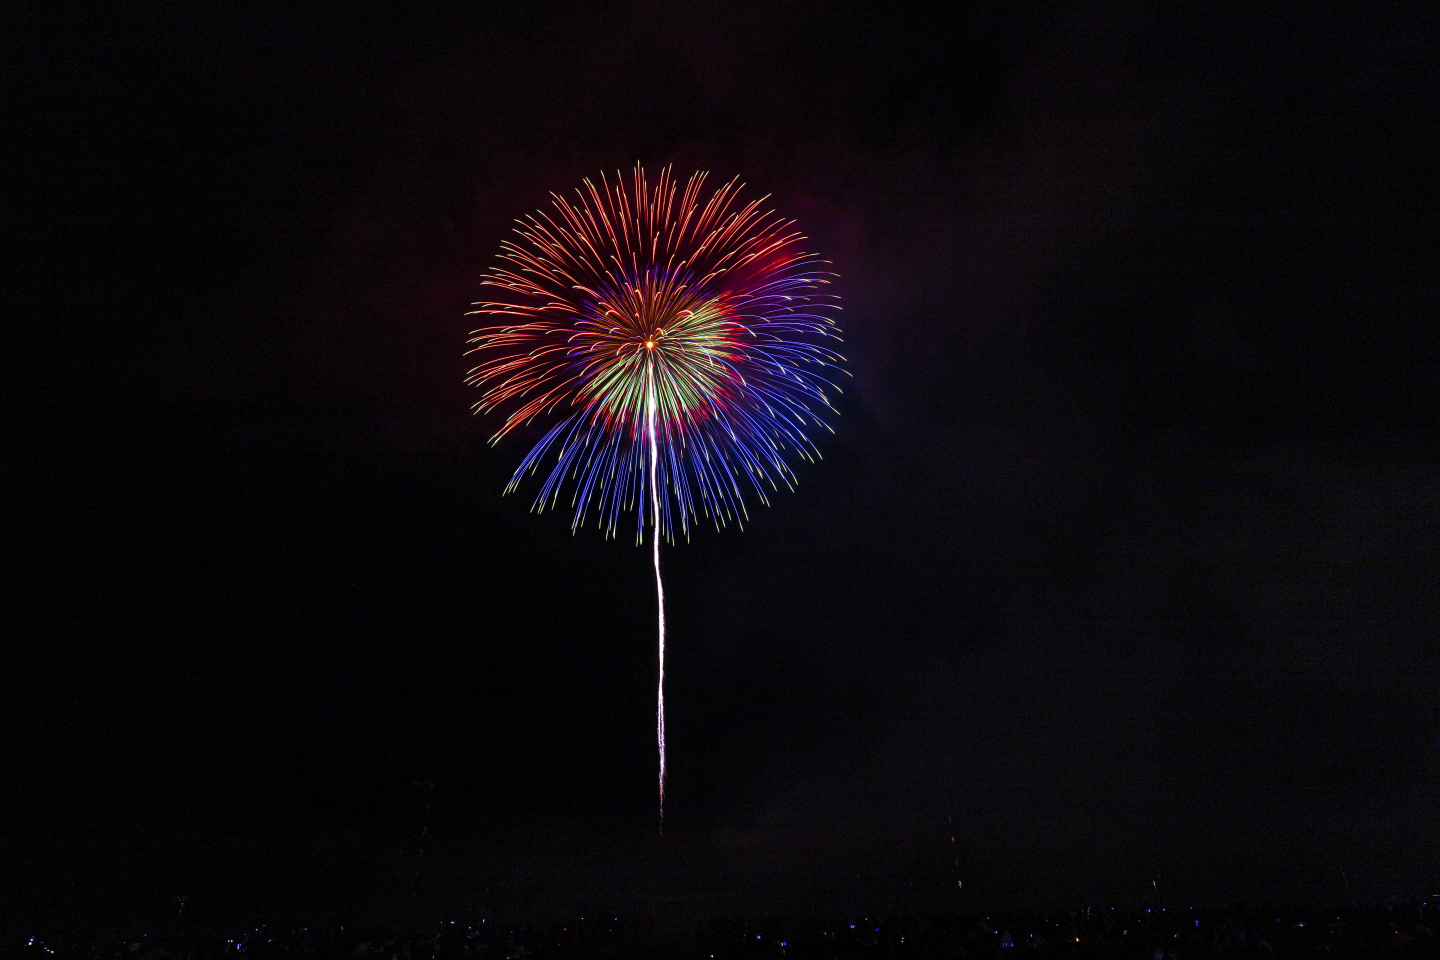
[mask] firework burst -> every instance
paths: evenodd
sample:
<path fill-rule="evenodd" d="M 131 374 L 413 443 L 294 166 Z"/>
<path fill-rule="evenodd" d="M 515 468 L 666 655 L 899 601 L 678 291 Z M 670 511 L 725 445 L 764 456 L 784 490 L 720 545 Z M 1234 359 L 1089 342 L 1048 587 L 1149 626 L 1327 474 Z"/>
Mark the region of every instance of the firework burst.
<path fill-rule="evenodd" d="M 537 509 L 556 506 L 571 478 L 575 528 L 593 513 L 609 535 L 617 533 L 622 514 L 635 510 L 637 537 L 643 537 L 649 468 L 649 405 L 652 392 L 657 446 L 658 524 L 662 536 L 686 535 L 700 515 L 720 524 L 745 518 L 745 494 L 767 503 L 767 492 L 795 483 L 786 455 L 812 459 L 816 450 L 806 434 L 822 428 L 842 359 L 828 344 L 839 341 L 824 263 L 804 251 L 796 225 L 763 209 L 763 198 L 741 204 L 736 180 L 706 194 L 704 174 L 695 174 L 682 186 L 664 169 L 652 186 L 638 166 L 630 180 L 585 181 L 576 203 L 555 196 L 552 211 L 525 217 L 482 283 L 505 298 L 476 304 L 473 312 L 494 322 L 472 334 L 472 351 L 480 356 L 467 381 L 484 391 L 475 411 L 506 410 L 494 441 L 543 416 L 557 417 L 515 471 L 507 493 L 554 455 L 536 502 Z"/>
<path fill-rule="evenodd" d="M 483 391 L 475 412 L 502 411 L 504 419 L 491 442 L 538 420 L 546 429 L 515 471 L 506 492 L 534 473 L 544 472 L 535 509 L 555 507 L 568 487 L 577 530 L 593 514 L 607 535 L 617 535 L 623 515 L 634 510 L 637 541 L 650 521 L 660 612 L 659 744 L 662 817 L 665 772 L 663 691 L 664 619 L 658 540 L 686 536 L 702 516 L 719 525 L 746 519 L 746 495 L 768 503 L 767 492 L 795 485 L 787 458 L 819 456 L 808 434 L 825 426 L 843 359 L 831 346 L 840 340 L 824 263 L 807 251 L 795 224 L 764 208 L 764 198 L 742 202 L 736 179 L 707 192 L 705 173 L 694 174 L 682 185 L 666 167 L 651 185 L 639 165 L 630 178 L 586 180 L 573 201 L 553 195 L 552 210 L 524 218 L 482 284 L 499 293 L 470 312 L 492 322 L 471 334 L 471 352 L 479 356 L 466 381 Z"/>

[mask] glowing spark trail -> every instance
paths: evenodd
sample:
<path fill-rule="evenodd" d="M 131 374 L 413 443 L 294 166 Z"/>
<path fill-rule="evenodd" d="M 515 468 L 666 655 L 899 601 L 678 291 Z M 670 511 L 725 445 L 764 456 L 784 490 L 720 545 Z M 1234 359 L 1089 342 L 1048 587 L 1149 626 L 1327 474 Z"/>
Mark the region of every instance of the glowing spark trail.
<path fill-rule="evenodd" d="M 638 164 L 631 178 L 585 180 L 575 202 L 553 195 L 553 209 L 518 220 L 517 239 L 503 243 L 498 265 L 485 275 L 482 285 L 502 291 L 498 300 L 477 303 L 473 312 L 493 321 L 471 335 L 472 352 L 481 356 L 466 381 L 484 390 L 475 412 L 508 411 L 491 443 L 538 420 L 553 420 L 515 470 L 506 493 L 552 458 L 534 505 L 537 512 L 558 505 L 563 488 L 572 482 L 573 528 L 582 526 L 592 510 L 606 535 L 616 536 L 622 513 L 635 509 L 637 541 L 643 541 L 649 512 L 658 606 L 659 674 L 657 693 L 660 811 L 663 830 L 666 760 L 664 730 L 665 623 L 659 540 L 686 537 L 702 514 L 717 526 L 746 520 L 746 492 L 768 504 L 767 491 L 796 483 L 788 459 L 819 456 L 807 432 L 822 427 L 843 359 L 826 344 L 839 339 L 824 263 L 805 251 L 795 225 L 762 208 L 763 199 L 741 202 L 738 180 L 706 192 L 703 172 L 680 184 L 666 167 L 652 186 Z"/>
<path fill-rule="evenodd" d="M 658 473 L 658 448 L 655 429 L 656 408 L 652 367 L 647 364 L 647 410 L 650 456 L 650 480 L 653 532 L 653 562 L 656 582 L 658 613 L 658 659 L 659 671 L 657 693 L 657 738 L 659 758 L 659 807 L 660 829 L 663 834 L 666 767 L 664 704 L 665 630 L 664 593 L 660 567 L 660 559 Z"/>

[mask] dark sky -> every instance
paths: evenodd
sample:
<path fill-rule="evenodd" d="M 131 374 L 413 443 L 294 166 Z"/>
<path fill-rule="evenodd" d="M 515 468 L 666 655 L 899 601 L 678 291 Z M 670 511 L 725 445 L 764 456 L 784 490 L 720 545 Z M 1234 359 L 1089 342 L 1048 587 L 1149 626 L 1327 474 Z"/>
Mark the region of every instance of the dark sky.
<path fill-rule="evenodd" d="M 1428 893 L 1440 844 L 1440 448 L 1440 268 L 1440 21 L 1428 6 L 1282 7 L 862 6 L 758 3 L 515 5 L 466 15 L 245 13 L 81 16 L 38 8 L 0 15 L 6 95 L 3 472 L 6 545 L 0 681 L 0 890 L 19 918 L 161 917 L 183 893 L 216 920 L 286 904 L 342 911 L 421 895 L 437 912 L 532 902 L 630 905 L 668 898 L 709 905 L 947 903 L 957 857 L 968 897 L 1137 898 L 1159 884 L 1178 898 Z M 524 447 L 485 444 L 495 425 L 469 416 L 465 312 L 512 221 L 592 175 L 636 163 L 740 176 L 800 224 L 839 273 L 850 380 L 822 462 L 749 524 L 667 550 L 671 777 L 666 843 L 654 838 L 653 591 L 646 553 L 499 494 Z"/>

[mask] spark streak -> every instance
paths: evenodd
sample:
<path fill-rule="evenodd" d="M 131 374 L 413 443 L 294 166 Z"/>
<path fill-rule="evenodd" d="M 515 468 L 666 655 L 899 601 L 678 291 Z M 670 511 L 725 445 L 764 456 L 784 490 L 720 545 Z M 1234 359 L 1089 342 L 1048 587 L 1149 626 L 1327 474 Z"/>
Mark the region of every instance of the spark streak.
<path fill-rule="evenodd" d="M 656 406 L 652 362 L 647 370 L 647 414 L 650 452 L 650 487 L 651 491 L 653 558 L 657 595 L 658 627 L 657 739 L 659 759 L 659 809 L 660 831 L 663 835 L 666 770 L 664 695 L 665 633 L 664 593 L 660 565 L 660 501 L 658 491 L 658 447 L 655 428 Z"/>

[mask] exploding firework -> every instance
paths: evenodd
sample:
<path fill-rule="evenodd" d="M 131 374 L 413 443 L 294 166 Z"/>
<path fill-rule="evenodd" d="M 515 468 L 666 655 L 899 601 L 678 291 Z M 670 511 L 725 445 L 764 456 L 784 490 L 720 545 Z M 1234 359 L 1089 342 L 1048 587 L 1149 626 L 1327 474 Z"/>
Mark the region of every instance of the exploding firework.
<path fill-rule="evenodd" d="M 503 411 L 505 418 L 491 442 L 537 420 L 545 430 L 512 476 L 507 494 L 533 473 L 544 472 L 535 509 L 555 508 L 568 488 L 577 530 L 592 514 L 606 534 L 616 536 L 623 516 L 634 510 L 637 542 L 642 542 L 649 519 L 659 610 L 659 680 L 657 710 L 662 824 L 665 786 L 664 703 L 665 622 L 659 539 L 687 538 L 702 516 L 717 526 L 746 519 L 745 496 L 768 503 L 767 492 L 795 485 L 788 459 L 818 456 L 808 433 L 823 428 L 843 359 L 830 345 L 840 341 L 824 263 L 807 251 L 796 225 L 763 208 L 764 198 L 742 203 L 738 180 L 707 191 L 703 172 L 681 185 L 666 168 L 652 185 L 638 165 L 632 177 L 585 181 L 574 202 L 554 195 L 553 209 L 524 218 L 482 285 L 500 291 L 499 300 L 479 302 L 471 313 L 494 321 L 471 335 L 472 352 L 480 356 L 466 381 L 484 390 L 475 412 Z"/>

